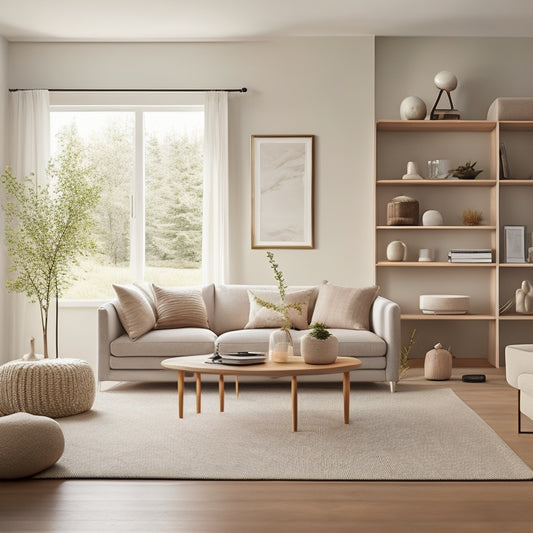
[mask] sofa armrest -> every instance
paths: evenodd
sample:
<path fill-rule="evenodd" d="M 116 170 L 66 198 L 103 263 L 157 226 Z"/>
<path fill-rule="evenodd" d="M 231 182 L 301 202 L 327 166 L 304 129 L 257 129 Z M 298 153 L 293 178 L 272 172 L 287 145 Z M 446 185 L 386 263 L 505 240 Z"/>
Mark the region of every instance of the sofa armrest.
<path fill-rule="evenodd" d="M 386 364 L 386 380 L 395 383 L 399 380 L 401 340 L 400 309 L 398 304 L 381 296 L 377 296 L 371 308 L 370 321 L 370 327 L 372 331 L 380 337 L 387 343 Z"/>
<path fill-rule="evenodd" d="M 125 333 L 115 308 L 114 303 L 111 301 L 104 304 L 98 308 L 98 381 L 106 381 L 110 367 L 109 359 L 111 355 L 110 346 L 111 342 Z"/>
<path fill-rule="evenodd" d="M 533 345 L 508 345 L 505 349 L 505 356 L 506 378 L 508 384 L 515 388 L 519 389 L 518 382 L 518 377 L 522 374 L 533 374 Z"/>

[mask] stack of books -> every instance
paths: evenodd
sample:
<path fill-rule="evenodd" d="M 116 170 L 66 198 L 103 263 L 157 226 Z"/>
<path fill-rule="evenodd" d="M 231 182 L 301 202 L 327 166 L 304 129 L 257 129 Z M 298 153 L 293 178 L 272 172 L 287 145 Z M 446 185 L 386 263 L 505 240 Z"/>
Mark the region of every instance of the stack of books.
<path fill-rule="evenodd" d="M 234 352 L 236 353 L 220 354 L 219 355 L 221 359 L 219 362 L 223 364 L 230 365 L 248 365 L 264 363 L 267 357 L 265 353 L 249 352 Z"/>
<path fill-rule="evenodd" d="M 448 262 L 455 263 L 492 263 L 492 249 L 485 249 L 453 249 L 449 251 L 448 256 Z"/>

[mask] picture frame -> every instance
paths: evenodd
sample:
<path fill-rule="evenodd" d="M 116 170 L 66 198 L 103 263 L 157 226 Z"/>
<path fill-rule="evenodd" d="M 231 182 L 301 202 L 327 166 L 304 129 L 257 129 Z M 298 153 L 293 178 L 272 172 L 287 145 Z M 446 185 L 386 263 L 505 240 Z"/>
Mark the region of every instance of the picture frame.
<path fill-rule="evenodd" d="M 523 263 L 526 261 L 525 252 L 525 231 L 526 227 L 523 225 L 506 225 L 504 228 L 504 247 L 505 261 L 508 263 Z"/>
<path fill-rule="evenodd" d="M 313 233 L 313 191 L 314 169 L 314 135 L 251 135 L 252 211 L 252 248 L 291 248 L 310 249 L 314 248 Z"/>

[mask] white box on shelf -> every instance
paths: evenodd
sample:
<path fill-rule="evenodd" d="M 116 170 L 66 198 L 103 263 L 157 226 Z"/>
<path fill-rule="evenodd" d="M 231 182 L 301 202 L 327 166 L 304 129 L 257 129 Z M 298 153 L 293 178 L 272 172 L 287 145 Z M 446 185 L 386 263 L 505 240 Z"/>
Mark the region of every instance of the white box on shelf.
<path fill-rule="evenodd" d="M 424 295 L 420 295 L 419 306 L 423 314 L 464 314 L 468 312 L 470 299 L 469 295 L 429 294 Z"/>
<path fill-rule="evenodd" d="M 525 262 L 525 225 L 508 225 L 504 227 L 504 247 L 505 261 L 509 263 L 521 263 Z"/>

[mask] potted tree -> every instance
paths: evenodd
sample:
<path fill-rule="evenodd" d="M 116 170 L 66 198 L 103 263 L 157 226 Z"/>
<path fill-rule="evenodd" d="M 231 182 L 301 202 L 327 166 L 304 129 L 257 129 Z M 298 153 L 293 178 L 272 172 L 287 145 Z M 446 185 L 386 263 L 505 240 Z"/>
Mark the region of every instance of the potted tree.
<path fill-rule="evenodd" d="M 301 351 L 304 361 L 309 364 L 329 364 L 334 363 L 338 355 L 338 339 L 330 333 L 325 324 L 316 322 L 310 325 L 311 331 L 304 336 L 301 341 Z"/>
<path fill-rule="evenodd" d="M 14 276 L 5 283 L 10 292 L 24 293 L 30 302 L 38 302 L 40 312 L 44 357 L 48 359 L 48 327 L 50 307 L 55 297 L 57 311 L 57 300 L 72 282 L 71 269 L 78 262 L 81 255 L 93 250 L 95 245 L 92 237 L 93 215 L 100 196 L 100 189 L 93 170 L 85 161 L 81 147 L 74 141 L 65 141 L 57 159 L 51 161 L 48 168 L 49 183 L 41 187 L 31 177 L 21 181 L 13 175 L 11 169 L 7 167 L 1 177 L 5 192 L 3 207 L 5 223 L 5 238 L 7 253 L 11 261 L 9 269 Z"/>

